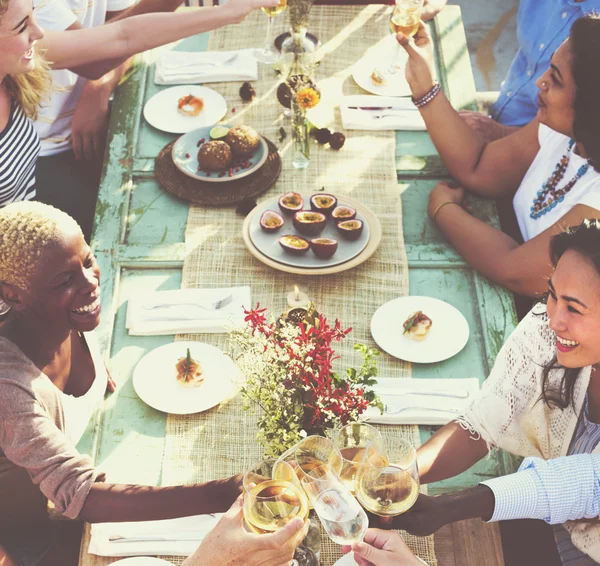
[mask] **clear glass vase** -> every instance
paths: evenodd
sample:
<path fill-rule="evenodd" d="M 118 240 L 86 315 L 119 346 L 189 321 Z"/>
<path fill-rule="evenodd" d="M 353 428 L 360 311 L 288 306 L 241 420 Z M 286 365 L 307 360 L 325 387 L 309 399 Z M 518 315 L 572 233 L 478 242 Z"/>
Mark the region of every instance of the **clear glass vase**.
<path fill-rule="evenodd" d="M 281 53 L 284 55 L 288 53 L 301 54 L 313 53 L 315 49 L 315 44 L 306 37 L 307 31 L 307 27 L 303 26 L 295 30 L 290 28 L 290 37 L 287 37 L 283 42 L 281 48 Z"/>
<path fill-rule="evenodd" d="M 304 169 L 308 167 L 310 163 L 310 125 L 306 115 L 306 111 L 292 98 L 291 102 L 292 120 L 293 159 L 292 163 L 294 168 L 299 169 Z"/>

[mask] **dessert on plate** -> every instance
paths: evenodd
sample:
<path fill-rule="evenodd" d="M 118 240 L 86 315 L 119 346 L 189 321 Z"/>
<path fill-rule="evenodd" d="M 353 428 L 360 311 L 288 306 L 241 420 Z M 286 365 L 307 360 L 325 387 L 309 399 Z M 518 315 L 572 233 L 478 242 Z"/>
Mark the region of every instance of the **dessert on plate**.
<path fill-rule="evenodd" d="M 186 387 L 196 387 L 202 384 L 204 380 L 203 370 L 199 362 L 192 358 L 188 347 L 186 356 L 179 358 L 179 359 L 175 367 L 177 372 L 176 379 L 182 385 Z"/>
<path fill-rule="evenodd" d="M 202 144 L 198 152 L 198 162 L 201 169 L 208 171 L 219 171 L 229 168 L 232 162 L 233 158 L 232 152 L 230 147 L 226 142 L 218 140 L 213 140 Z"/>
<path fill-rule="evenodd" d="M 202 98 L 196 97 L 191 94 L 181 97 L 178 101 L 178 111 L 185 115 L 194 117 L 200 114 L 204 107 L 204 103 Z"/>
<path fill-rule="evenodd" d="M 403 336 L 416 341 L 424 341 L 432 325 L 432 320 L 420 310 L 411 314 L 403 324 Z"/>

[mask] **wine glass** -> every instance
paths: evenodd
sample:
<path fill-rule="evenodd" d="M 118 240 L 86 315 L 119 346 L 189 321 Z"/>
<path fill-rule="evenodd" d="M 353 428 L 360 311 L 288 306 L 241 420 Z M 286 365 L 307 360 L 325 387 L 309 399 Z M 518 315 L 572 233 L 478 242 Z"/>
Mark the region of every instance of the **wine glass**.
<path fill-rule="evenodd" d="M 284 11 L 287 6 L 287 0 L 279 0 L 279 5 L 272 7 L 263 7 L 262 10 L 268 15 L 268 22 L 265 46 L 262 48 L 255 49 L 254 54 L 255 58 L 262 63 L 273 64 L 277 62 L 281 56 L 273 47 L 271 40 L 271 34 L 273 18 Z"/>
<path fill-rule="evenodd" d="M 423 7 L 424 0 L 396 0 L 396 4 L 392 13 L 390 20 L 390 29 L 394 36 L 400 32 L 407 37 L 412 37 L 417 33 Z M 395 45 L 391 63 L 386 70 L 382 71 L 376 70 L 375 73 L 384 81 L 390 78 L 397 73 L 399 66 L 399 61 L 402 49 L 400 45 L 394 40 Z"/>
<path fill-rule="evenodd" d="M 308 513 L 308 500 L 292 467 L 285 462 L 280 462 L 274 459 L 266 459 L 252 466 L 244 475 L 243 484 L 245 492 L 244 505 L 244 519 L 248 529 L 259 534 L 274 532 L 296 517 L 306 520 Z"/>
<path fill-rule="evenodd" d="M 314 468 L 325 466 L 329 466 L 335 473 L 339 474 L 342 468 L 343 459 L 339 451 L 336 447 L 332 440 L 318 435 L 312 435 L 305 438 L 293 447 L 280 456 L 279 461 L 284 461 L 289 463 L 295 471 L 298 478 L 300 479 Z"/>
<path fill-rule="evenodd" d="M 369 511 L 384 517 L 392 517 L 408 511 L 416 501 L 419 493 L 419 479 L 416 450 L 410 443 L 396 438 L 381 437 L 374 440 L 367 446 L 355 477 L 356 495 L 360 503 Z"/>
<path fill-rule="evenodd" d="M 351 493 L 355 493 L 355 487 L 354 483 L 355 475 L 359 465 L 362 460 L 365 450 L 368 444 L 375 439 L 381 436 L 380 432 L 372 426 L 361 422 L 354 422 L 346 425 L 337 431 L 334 437 L 334 444 L 340 451 L 342 458 L 342 468 L 340 474 L 340 478 L 346 487 Z"/>
<path fill-rule="evenodd" d="M 368 527 L 368 517 L 358 502 L 329 466 L 321 466 L 312 470 L 303 477 L 301 481 L 302 486 L 329 537 L 336 543 L 342 545 L 348 545 L 362 541 Z"/>

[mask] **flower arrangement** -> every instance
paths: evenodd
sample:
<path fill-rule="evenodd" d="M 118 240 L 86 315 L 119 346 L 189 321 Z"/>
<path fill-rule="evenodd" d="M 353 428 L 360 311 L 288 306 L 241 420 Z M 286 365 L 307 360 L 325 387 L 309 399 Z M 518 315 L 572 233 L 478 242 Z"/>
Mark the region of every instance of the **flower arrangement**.
<path fill-rule="evenodd" d="M 338 358 L 332 346 L 334 342 L 339 342 L 350 333 L 351 328 L 343 329 L 338 319 L 332 325 L 310 305 L 314 316 L 295 323 L 289 319 L 267 320 L 264 308 L 255 308 L 245 312 L 247 325 L 230 331 L 230 339 L 237 352 L 236 360 L 246 379 L 242 392 L 245 409 L 258 410 L 259 441 L 265 448 L 267 455 L 278 456 L 310 433 L 321 433 L 355 420 L 371 405 L 381 407 L 381 403 L 372 389 L 377 373 L 377 350 L 357 343 L 353 348 L 362 354 L 363 361 L 361 369 L 347 368 L 344 378 L 333 371 L 333 362 Z"/>
<path fill-rule="evenodd" d="M 305 87 L 298 91 L 295 96 L 296 102 L 302 109 L 306 110 L 310 109 L 314 107 L 319 103 L 320 99 L 320 95 L 318 91 L 314 88 L 310 87 Z"/>
<path fill-rule="evenodd" d="M 289 20 L 292 30 L 297 32 L 303 28 L 306 28 L 308 24 L 308 17 L 312 7 L 314 0 L 289 0 Z"/>

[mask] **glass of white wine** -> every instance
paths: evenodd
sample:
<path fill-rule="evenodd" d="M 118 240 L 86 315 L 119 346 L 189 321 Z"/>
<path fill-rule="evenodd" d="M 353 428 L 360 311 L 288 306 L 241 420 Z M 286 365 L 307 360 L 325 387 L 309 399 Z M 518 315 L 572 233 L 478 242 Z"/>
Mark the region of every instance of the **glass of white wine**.
<path fill-rule="evenodd" d="M 400 439 L 388 437 L 381 437 L 372 441 L 367 447 L 355 476 L 356 496 L 365 509 L 382 517 L 391 517 L 399 515 L 409 510 L 417 500 L 419 492 L 419 479 L 416 449 L 409 443 Z"/>
<path fill-rule="evenodd" d="M 252 466 L 244 475 L 243 483 L 245 491 L 244 506 L 244 519 L 248 529 L 259 534 L 273 532 L 283 527 L 291 520 L 296 517 L 306 520 L 309 511 L 307 498 L 293 469 L 289 464 L 272 459 L 266 459 Z"/>
<path fill-rule="evenodd" d="M 367 445 L 372 441 L 381 436 L 378 430 L 372 426 L 362 422 L 353 422 L 346 425 L 337 431 L 334 437 L 334 444 L 340 451 L 342 458 L 342 468 L 340 474 L 340 478 L 348 490 L 353 493 L 355 492 L 354 480 L 356 472 L 365 452 Z"/>
<path fill-rule="evenodd" d="M 328 466 L 337 474 L 341 473 L 343 459 L 339 451 L 332 440 L 318 435 L 312 435 L 305 438 L 293 447 L 280 456 L 279 461 L 284 461 L 289 463 L 295 471 L 299 480 L 316 467 Z"/>
<path fill-rule="evenodd" d="M 392 13 L 390 20 L 390 29 L 393 35 L 401 33 L 407 37 L 412 37 L 417 33 L 423 8 L 424 0 L 396 0 L 396 4 Z M 387 69 L 383 71 L 375 71 L 383 81 L 396 74 L 399 68 L 399 60 L 402 48 L 394 39 L 394 49 L 391 63 Z"/>
<path fill-rule="evenodd" d="M 263 7 L 262 10 L 268 15 L 268 23 L 265 46 L 262 48 L 255 49 L 254 54 L 255 58 L 260 62 L 267 64 L 273 64 L 277 62 L 281 56 L 281 54 L 275 50 L 271 42 L 271 34 L 273 18 L 284 11 L 287 6 L 287 0 L 279 0 L 279 4 L 273 7 Z"/>
<path fill-rule="evenodd" d="M 341 545 L 348 545 L 362 541 L 368 527 L 368 518 L 365 512 L 358 502 L 329 466 L 315 468 L 303 477 L 301 481 L 302 486 L 329 537 L 334 542 Z"/>

